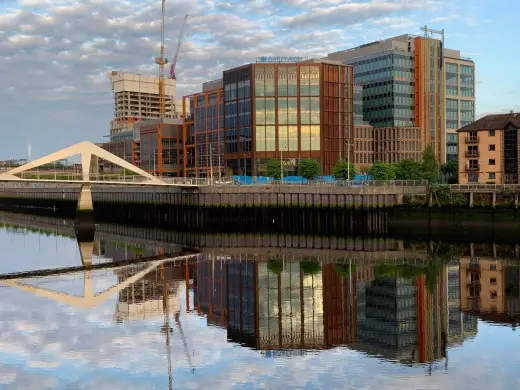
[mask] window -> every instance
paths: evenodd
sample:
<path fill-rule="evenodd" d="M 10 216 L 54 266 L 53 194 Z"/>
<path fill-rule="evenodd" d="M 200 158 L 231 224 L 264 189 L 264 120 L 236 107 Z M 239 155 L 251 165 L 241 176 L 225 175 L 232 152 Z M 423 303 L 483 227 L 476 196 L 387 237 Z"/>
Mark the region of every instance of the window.
<path fill-rule="evenodd" d="M 495 159 L 489 159 L 489 165 L 495 165 Z"/>
<path fill-rule="evenodd" d="M 490 264 L 490 270 L 496 270 L 496 264 Z"/>
<path fill-rule="evenodd" d="M 490 146 L 489 144 L 489 151 L 495 151 L 496 149 L 495 148 L 495 144 L 491 144 Z"/>
<path fill-rule="evenodd" d="M 490 138 L 491 136 L 495 136 L 495 130 L 489 130 L 489 134 Z"/>
<path fill-rule="evenodd" d="M 490 172 L 489 175 L 488 179 L 489 178 L 490 179 L 494 179 L 492 180 L 496 179 L 496 174 L 494 172 Z"/>
<path fill-rule="evenodd" d="M 490 284 L 495 285 L 497 284 L 497 279 L 495 277 L 491 277 L 493 278 L 490 278 Z"/>
<path fill-rule="evenodd" d="M 497 292 L 495 291 L 491 291 L 490 294 L 491 299 L 496 299 L 497 297 Z"/>

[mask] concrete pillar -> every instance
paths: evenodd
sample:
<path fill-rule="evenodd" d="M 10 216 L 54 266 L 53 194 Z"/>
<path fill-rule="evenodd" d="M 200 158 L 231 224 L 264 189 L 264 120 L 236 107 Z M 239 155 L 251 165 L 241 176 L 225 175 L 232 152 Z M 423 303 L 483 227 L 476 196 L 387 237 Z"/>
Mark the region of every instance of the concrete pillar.
<path fill-rule="evenodd" d="M 517 207 L 518 209 L 518 193 L 515 193 L 514 205 L 516 209 Z"/>
<path fill-rule="evenodd" d="M 469 207 L 471 208 L 473 207 L 474 199 L 473 201 L 474 197 L 474 193 L 472 192 L 470 192 L 469 195 Z"/>
<path fill-rule="evenodd" d="M 492 197 L 492 207 L 495 208 L 496 206 L 496 192 L 493 192 Z"/>
<path fill-rule="evenodd" d="M 433 205 L 433 194 L 431 190 L 430 189 L 429 196 L 429 204 L 428 202 L 429 207 L 432 207 Z"/>
<path fill-rule="evenodd" d="M 77 206 L 77 212 L 93 212 L 93 206 L 91 190 L 91 185 L 88 183 L 86 183 L 82 185 L 81 189 Z"/>

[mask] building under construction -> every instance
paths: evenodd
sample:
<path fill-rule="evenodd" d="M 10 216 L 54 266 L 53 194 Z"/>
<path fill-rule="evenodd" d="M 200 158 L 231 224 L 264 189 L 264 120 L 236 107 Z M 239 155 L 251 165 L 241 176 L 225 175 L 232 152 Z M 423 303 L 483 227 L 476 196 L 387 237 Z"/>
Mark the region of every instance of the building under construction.
<path fill-rule="evenodd" d="M 114 93 L 114 117 L 111 122 L 110 131 L 111 139 L 121 133 L 131 131 L 135 122 L 151 119 L 157 119 L 161 117 L 160 108 L 160 98 L 159 94 L 158 77 L 135 74 L 124 72 L 113 71 L 109 75 L 111 84 L 111 88 Z M 164 83 L 165 107 L 164 118 L 179 118 L 182 114 L 182 100 L 175 100 L 176 88 L 176 79 L 165 79 Z"/>

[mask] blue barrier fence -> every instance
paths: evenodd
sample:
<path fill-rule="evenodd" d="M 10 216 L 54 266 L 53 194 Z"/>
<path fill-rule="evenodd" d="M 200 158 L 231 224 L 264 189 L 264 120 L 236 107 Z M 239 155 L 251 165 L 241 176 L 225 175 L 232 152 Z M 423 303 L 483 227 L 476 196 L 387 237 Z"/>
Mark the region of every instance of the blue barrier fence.
<path fill-rule="evenodd" d="M 275 179 L 269 177 L 261 176 L 245 176 L 233 175 L 233 181 L 235 184 L 246 185 L 262 185 L 271 184 Z M 299 176 L 285 176 L 283 179 L 284 184 L 304 185 L 308 183 L 307 179 L 305 179 Z M 320 182 L 330 184 L 334 183 L 336 181 L 334 177 L 329 175 L 330 176 L 320 176 L 315 179 L 314 182 Z M 367 181 L 373 179 L 368 175 L 356 174 L 353 180 L 354 183 L 358 183 L 363 181 Z"/>

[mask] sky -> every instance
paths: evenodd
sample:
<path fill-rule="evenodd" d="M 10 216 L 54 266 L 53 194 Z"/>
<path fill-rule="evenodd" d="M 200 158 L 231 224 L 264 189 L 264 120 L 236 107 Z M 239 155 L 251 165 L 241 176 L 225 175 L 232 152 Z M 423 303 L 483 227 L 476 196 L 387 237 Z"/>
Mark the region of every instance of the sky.
<path fill-rule="evenodd" d="M 516 68 L 520 58 L 511 26 L 516 26 L 520 3 L 514 0 L 208 0 L 166 0 L 166 55 L 173 56 L 181 23 L 185 13 L 190 14 L 177 67 L 177 97 L 201 91 L 202 82 L 220 78 L 223 70 L 255 61 L 258 56 L 317 56 L 405 33 L 421 34 L 420 26 L 446 30 L 446 47 L 457 49 L 476 62 L 476 117 L 489 113 L 520 111 L 520 74 Z M 153 58 L 159 54 L 160 18 L 160 0 L 0 0 L 0 120 L 0 160 L 27 157 L 28 144 L 32 144 L 32 159 L 84 140 L 101 143 L 109 132 L 113 108 L 108 72 L 118 70 L 148 74 L 158 74 Z"/>

